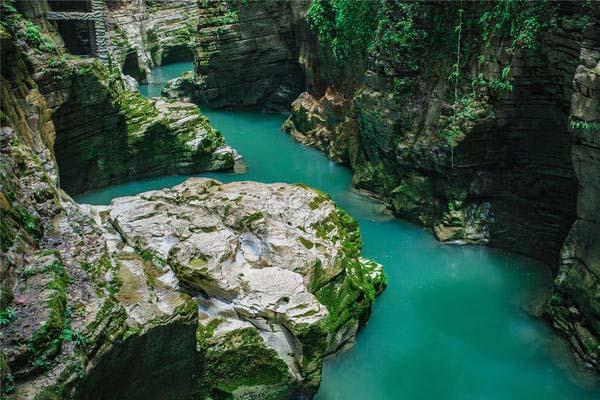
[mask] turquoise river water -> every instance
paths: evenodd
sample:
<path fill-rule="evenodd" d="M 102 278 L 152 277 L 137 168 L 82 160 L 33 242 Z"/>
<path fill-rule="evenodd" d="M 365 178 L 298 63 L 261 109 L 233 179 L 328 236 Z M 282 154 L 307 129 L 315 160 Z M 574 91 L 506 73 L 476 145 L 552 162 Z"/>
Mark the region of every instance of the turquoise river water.
<path fill-rule="evenodd" d="M 389 280 L 389 287 L 377 300 L 368 324 L 359 334 L 353 348 L 327 359 L 317 400 L 410 399 L 600 399 L 600 387 L 595 378 L 577 370 L 564 342 L 554 334 L 546 322 L 532 316 L 526 311 L 531 303 L 547 293 L 552 280 L 546 267 L 530 260 L 480 247 L 442 245 L 426 230 L 416 225 L 391 218 L 382 212 L 382 205 L 351 191 L 351 171 L 328 160 L 322 153 L 297 143 L 280 130 L 285 116 L 245 112 L 204 111 L 212 123 L 243 156 L 247 169 L 244 173 L 213 173 L 199 174 L 225 182 L 244 180 L 271 182 L 305 183 L 324 191 L 359 221 L 364 244 L 363 254 L 383 264 Z M 119 185 L 81 195 L 75 199 L 81 203 L 108 204 L 115 197 L 135 194 L 148 190 L 172 186 L 185 180 L 187 176 L 168 176 Z M 189 63 L 179 63 L 154 70 L 155 84 L 142 87 L 142 93 L 151 96 L 158 95 L 164 81 L 192 68 Z"/>

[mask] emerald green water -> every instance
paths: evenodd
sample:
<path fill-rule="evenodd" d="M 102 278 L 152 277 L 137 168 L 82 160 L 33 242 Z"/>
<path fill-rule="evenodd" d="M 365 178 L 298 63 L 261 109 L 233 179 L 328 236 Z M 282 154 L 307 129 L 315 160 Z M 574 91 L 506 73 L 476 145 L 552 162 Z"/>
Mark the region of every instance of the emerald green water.
<path fill-rule="evenodd" d="M 351 349 L 328 359 L 325 364 L 318 400 L 410 399 L 600 399 L 600 389 L 595 378 L 576 369 L 564 342 L 555 335 L 545 322 L 529 315 L 525 310 L 531 302 L 542 297 L 552 282 L 545 266 L 526 259 L 480 247 L 442 245 L 427 231 L 418 226 L 384 216 L 381 204 L 351 192 L 351 171 L 328 160 L 319 152 L 296 143 L 280 130 L 284 116 L 245 112 L 227 112 L 205 111 L 212 123 L 243 156 L 248 170 L 244 173 L 217 173 L 199 174 L 227 182 L 238 180 L 254 180 L 266 182 L 302 182 L 325 191 L 359 221 L 364 243 L 363 254 L 383 264 L 389 279 L 389 287 L 377 300 L 368 324 L 358 335 L 356 343 Z M 169 176 L 120 185 L 76 197 L 81 203 L 108 204 L 112 198 L 175 185 L 185 180 L 187 176 Z M 180 73 L 165 66 L 159 72 L 167 76 Z"/>

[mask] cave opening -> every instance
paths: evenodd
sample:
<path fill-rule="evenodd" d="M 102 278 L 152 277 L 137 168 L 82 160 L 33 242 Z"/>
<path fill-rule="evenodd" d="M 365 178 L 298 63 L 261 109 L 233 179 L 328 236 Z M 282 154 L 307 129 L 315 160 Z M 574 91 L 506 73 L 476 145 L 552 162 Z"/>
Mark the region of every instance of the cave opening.
<path fill-rule="evenodd" d="M 95 26 L 94 21 L 82 20 L 58 20 L 57 23 L 59 32 L 67 49 L 71 54 L 83 56 L 96 56 L 96 49 Z"/>
<path fill-rule="evenodd" d="M 160 65 L 165 65 L 179 62 L 188 61 L 194 61 L 194 51 L 190 46 L 186 45 L 175 45 L 173 46 L 169 46 L 164 48 L 160 61 Z"/>
<path fill-rule="evenodd" d="M 132 77 L 136 79 L 140 83 L 146 82 L 146 71 L 140 66 L 138 58 L 136 51 L 131 51 L 127 53 L 123 62 L 122 69 L 123 73 Z"/>

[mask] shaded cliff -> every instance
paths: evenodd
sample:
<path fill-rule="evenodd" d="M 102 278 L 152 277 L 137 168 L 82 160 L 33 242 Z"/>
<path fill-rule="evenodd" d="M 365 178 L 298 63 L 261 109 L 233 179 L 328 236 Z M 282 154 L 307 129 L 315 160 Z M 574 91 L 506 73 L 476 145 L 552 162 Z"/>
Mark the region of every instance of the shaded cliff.
<path fill-rule="evenodd" d="M 585 12 L 576 6 L 562 5 L 556 10 L 559 14 L 556 24 L 536 39 L 535 48 L 513 48 L 513 39 L 498 37 L 482 42 L 482 28 L 473 23 L 486 11 L 477 4 L 467 4 L 461 23 L 456 10 L 450 9 L 451 15 L 442 15 L 433 3 L 411 10 L 398 8 L 388 11 L 401 27 L 408 17 L 421 37 L 404 49 L 403 56 L 387 51 L 389 46 L 384 37 L 389 31 L 380 31 L 375 39 L 363 85 L 350 97 L 346 96 L 352 114 L 347 117 L 358 122 L 360 132 L 352 163 L 355 172 L 355 185 L 373 192 L 387 199 L 396 214 L 432 226 L 440 240 L 486 244 L 526 254 L 554 263 L 563 240 L 575 217 L 576 183 L 570 160 L 571 136 L 568 129 L 572 77 L 575 72 L 580 45 L 581 27 L 570 26 L 568 22 Z M 294 113 L 288 124 L 289 131 L 311 136 L 295 126 L 303 124 L 301 113 Z M 457 55 L 462 57 L 457 83 L 448 79 Z M 457 39 L 453 33 L 457 24 L 464 26 L 461 39 L 463 47 L 456 51 Z M 351 162 L 350 156 L 341 154 L 337 161 Z M 335 142 L 324 133 L 320 142 Z M 437 16 L 442 21 L 439 27 L 433 26 Z M 417 64 L 409 66 L 407 59 Z"/>
<path fill-rule="evenodd" d="M 3 13 L 3 21 L 15 36 L 15 40 L 23 40 L 20 56 L 36 86 L 36 90 L 44 97 L 48 110 L 45 115 L 51 118 L 56 134 L 53 145 L 60 171 L 61 187 L 72 194 L 142 177 L 178 173 L 192 173 L 209 170 L 233 168 L 233 150 L 226 146 L 221 134 L 210 126 L 207 120 L 194 105 L 168 100 L 147 100 L 137 93 L 128 91 L 117 67 L 111 69 L 95 59 L 69 55 L 61 44 L 54 41 L 44 25 L 39 26 L 22 17 L 12 7 Z M 12 45 L 8 44 L 4 51 L 3 68 L 8 68 L 10 61 L 17 58 Z M 32 14 L 40 4 L 18 3 L 18 7 L 25 13 Z"/>
<path fill-rule="evenodd" d="M 256 107 L 268 110 L 281 110 L 286 108 L 305 87 L 304 75 L 299 63 L 299 48 L 296 44 L 295 35 L 295 22 L 292 18 L 292 8 L 296 7 L 295 2 L 275 1 L 265 2 L 243 1 L 208 1 L 200 12 L 196 56 L 196 76 L 203 94 L 203 99 L 209 106 L 217 108 L 244 108 Z"/>
<path fill-rule="evenodd" d="M 577 177 L 578 185 L 577 218 L 569 233 L 561 250 L 558 276 L 555 283 L 555 291 L 549 302 L 549 310 L 555 327 L 568 336 L 575 351 L 587 363 L 600 371 L 600 304 L 597 297 L 600 291 L 600 123 L 600 7 L 596 6 L 592 11 L 594 20 L 584 34 L 578 66 L 573 81 L 574 91 L 571 106 L 572 129 L 574 141 L 571 151 L 573 168 Z"/>

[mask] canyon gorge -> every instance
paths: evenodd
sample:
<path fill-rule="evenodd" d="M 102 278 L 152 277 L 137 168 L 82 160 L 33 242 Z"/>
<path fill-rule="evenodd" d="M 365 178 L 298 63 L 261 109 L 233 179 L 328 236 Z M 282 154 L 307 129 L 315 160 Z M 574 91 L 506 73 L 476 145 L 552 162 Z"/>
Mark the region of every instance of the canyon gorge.
<path fill-rule="evenodd" d="M 483 1 L 479 2 L 320 0 L 160 0 L 2 1 L 0 34 L 2 55 L 1 148 L 0 384 L 2 399 L 170 399 L 491 398 L 498 380 L 506 383 L 499 397 L 597 398 L 600 351 L 600 3 L 591 1 L 553 2 Z"/>

